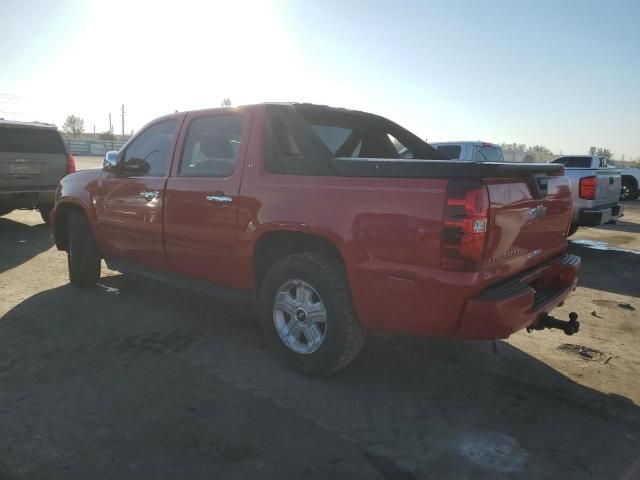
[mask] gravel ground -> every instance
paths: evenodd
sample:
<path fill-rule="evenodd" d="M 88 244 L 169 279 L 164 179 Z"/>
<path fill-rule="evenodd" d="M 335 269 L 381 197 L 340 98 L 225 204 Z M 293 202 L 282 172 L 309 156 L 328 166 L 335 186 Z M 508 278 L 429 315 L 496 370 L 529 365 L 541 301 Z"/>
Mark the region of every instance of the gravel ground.
<path fill-rule="evenodd" d="M 640 202 L 628 203 L 626 220 L 613 227 L 580 230 L 574 240 L 601 241 L 625 251 L 598 248 L 573 242 L 569 250 L 584 257 L 579 288 L 555 314 L 579 313 L 583 330 L 572 338 L 557 332 L 520 332 L 507 341 L 497 343 L 497 355 L 489 344 L 371 334 L 361 355 L 351 366 L 331 378 L 309 379 L 284 370 L 266 350 L 253 320 L 226 310 L 209 298 L 121 275 L 104 269 L 100 287 L 82 291 L 68 286 L 65 254 L 56 251 L 37 213 L 20 211 L 0 218 L 0 464 L 0 479 L 115 479 L 236 478 L 531 479 L 640 479 L 640 285 Z M 78 159 L 79 167 L 91 161 Z"/>

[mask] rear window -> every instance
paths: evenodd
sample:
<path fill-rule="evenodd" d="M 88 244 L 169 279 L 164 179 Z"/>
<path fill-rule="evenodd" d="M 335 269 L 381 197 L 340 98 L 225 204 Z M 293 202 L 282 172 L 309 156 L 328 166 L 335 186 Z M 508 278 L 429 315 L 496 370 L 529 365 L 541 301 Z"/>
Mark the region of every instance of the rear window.
<path fill-rule="evenodd" d="M 442 154 L 448 159 L 460 159 L 461 147 L 460 145 L 441 145 L 436 147 L 438 151 Z"/>
<path fill-rule="evenodd" d="M 389 158 L 444 159 L 440 153 L 415 135 L 386 119 L 374 115 L 346 110 L 304 105 L 286 106 L 268 106 L 265 130 L 265 148 L 266 170 L 270 173 L 302 175 L 333 175 L 332 158 Z"/>
<path fill-rule="evenodd" d="M 552 163 L 558 163 L 563 165 L 569 168 L 591 168 L 591 161 L 592 161 L 591 157 L 562 157 L 553 161 Z"/>
<path fill-rule="evenodd" d="M 502 151 L 499 147 L 491 146 L 478 145 L 474 147 L 474 155 L 473 160 L 476 161 L 503 162 L 504 158 L 502 152 Z"/>
<path fill-rule="evenodd" d="M 0 152 L 7 152 L 30 153 L 65 153 L 65 149 L 59 133 L 55 130 L 51 129 L 0 127 Z"/>

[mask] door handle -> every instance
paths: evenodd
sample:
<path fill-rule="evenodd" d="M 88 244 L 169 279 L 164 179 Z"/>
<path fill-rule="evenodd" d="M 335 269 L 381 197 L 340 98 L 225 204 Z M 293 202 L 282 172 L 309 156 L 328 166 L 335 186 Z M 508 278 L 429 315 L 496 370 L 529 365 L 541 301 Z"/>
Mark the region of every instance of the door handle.
<path fill-rule="evenodd" d="M 216 195 L 207 195 L 206 198 L 207 201 L 220 204 L 228 204 L 232 203 L 232 197 L 220 194 Z"/>
<path fill-rule="evenodd" d="M 140 196 L 144 198 L 146 201 L 150 201 L 159 198 L 161 192 L 157 191 L 147 190 L 145 191 L 140 192 Z"/>

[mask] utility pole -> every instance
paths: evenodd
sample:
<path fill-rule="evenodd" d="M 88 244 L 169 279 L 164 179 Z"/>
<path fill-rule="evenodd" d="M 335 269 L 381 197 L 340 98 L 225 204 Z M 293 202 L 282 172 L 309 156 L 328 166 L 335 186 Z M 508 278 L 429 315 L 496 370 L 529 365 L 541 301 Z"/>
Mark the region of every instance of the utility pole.
<path fill-rule="evenodd" d="M 111 133 L 113 132 L 111 116 L 111 113 L 109 113 L 109 132 Z"/>
<path fill-rule="evenodd" d="M 96 131 L 95 133 L 95 124 L 93 124 L 93 133 L 95 136 Z"/>
<path fill-rule="evenodd" d="M 125 119 L 125 113 L 124 104 L 122 104 L 121 109 L 121 113 L 122 131 L 122 136 L 123 140 L 125 136 L 125 122 L 124 117 Z"/>

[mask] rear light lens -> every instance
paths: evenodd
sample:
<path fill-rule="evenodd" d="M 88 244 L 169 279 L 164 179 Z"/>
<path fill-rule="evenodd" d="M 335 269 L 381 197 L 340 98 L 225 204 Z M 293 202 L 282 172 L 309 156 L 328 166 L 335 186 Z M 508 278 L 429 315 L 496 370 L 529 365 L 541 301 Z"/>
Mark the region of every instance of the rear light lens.
<path fill-rule="evenodd" d="M 594 200 L 596 195 L 597 179 L 595 176 L 590 176 L 581 178 L 579 182 L 579 197 L 583 199 Z"/>
<path fill-rule="evenodd" d="M 67 153 L 67 174 L 76 172 L 76 167 L 75 160 L 74 156 L 70 153 Z"/>
<path fill-rule="evenodd" d="M 453 180 L 448 183 L 442 224 L 441 243 L 441 269 L 457 271 L 477 271 L 481 269 L 483 261 L 488 224 L 489 202 L 488 190 L 485 186 L 473 182 Z"/>

